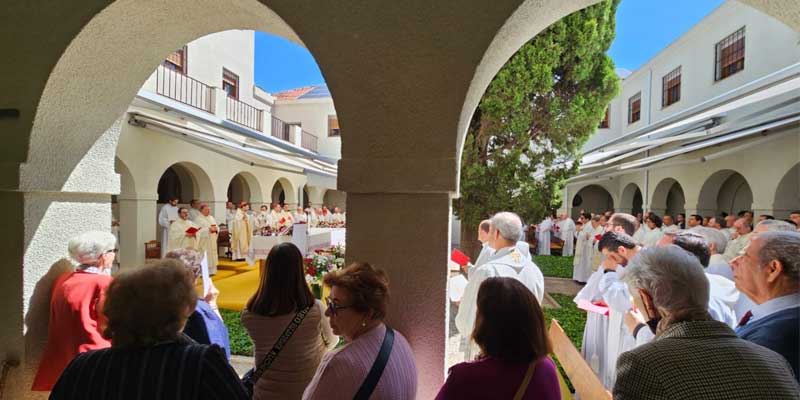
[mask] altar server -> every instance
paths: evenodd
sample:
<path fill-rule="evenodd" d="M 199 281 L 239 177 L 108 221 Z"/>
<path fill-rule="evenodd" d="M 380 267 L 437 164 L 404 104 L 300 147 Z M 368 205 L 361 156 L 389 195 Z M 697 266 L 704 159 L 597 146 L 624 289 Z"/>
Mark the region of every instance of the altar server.
<path fill-rule="evenodd" d="M 207 263 L 210 276 L 216 274 L 218 262 L 218 235 L 219 229 L 216 221 L 210 212 L 210 207 L 206 204 L 201 204 L 200 209 L 200 215 L 193 221 L 202 229 L 206 229 L 208 234 L 199 238 L 197 246 L 198 252 L 207 256 Z"/>
<path fill-rule="evenodd" d="M 188 218 L 190 214 L 188 208 L 184 207 L 179 207 L 179 218 L 171 224 L 169 232 L 169 240 L 168 251 L 183 248 L 197 248 L 199 238 L 205 238 L 208 234 L 208 229 L 202 229 Z"/>
<path fill-rule="evenodd" d="M 167 202 L 160 210 L 158 218 L 158 222 L 162 229 L 161 236 L 161 257 L 163 258 L 167 252 L 167 248 L 169 247 L 169 236 L 171 224 L 178 219 L 178 198 L 174 197 Z"/>
<path fill-rule="evenodd" d="M 573 256 L 574 252 L 574 236 L 576 231 L 576 227 L 574 221 L 565 213 L 560 216 L 560 221 L 558 222 L 559 232 L 560 237 L 564 242 L 562 250 L 562 256 Z"/>
<path fill-rule="evenodd" d="M 662 229 L 662 222 L 661 218 L 657 215 L 653 213 L 649 213 L 645 220 L 645 224 L 647 228 L 646 232 L 640 242 L 643 246 L 647 247 L 651 247 L 655 246 L 664 235 Z"/>
<path fill-rule="evenodd" d="M 587 282 L 592 274 L 596 250 L 595 245 L 597 242 L 597 236 L 601 234 L 603 229 L 601 223 L 602 215 L 591 216 L 588 214 L 584 214 L 583 219 L 583 227 L 577 238 L 577 244 L 578 248 L 573 263 L 574 267 L 573 272 L 573 280 L 580 282 Z"/>
<path fill-rule="evenodd" d="M 462 296 L 455 322 L 463 338 L 471 335 L 475 322 L 478 290 L 482 282 L 489 277 L 511 277 L 521 281 L 536 297 L 541 304 L 544 293 L 544 279 L 540 270 L 533 262 L 522 255 L 517 247 L 518 240 L 522 235 L 522 221 L 516 214 L 508 212 L 499 212 L 492 217 L 489 235 L 489 245 L 496 251 L 486 263 L 474 269 Z M 472 340 L 465 350 L 466 359 L 470 360 L 477 355 L 477 347 Z"/>
<path fill-rule="evenodd" d="M 249 204 L 243 201 L 240 208 L 237 211 L 235 218 L 233 222 L 233 227 L 231 231 L 231 250 L 233 254 L 233 260 L 239 260 L 244 259 L 249 249 L 251 239 L 254 228 L 252 218 L 248 216 Z"/>
<path fill-rule="evenodd" d="M 553 226 L 553 222 L 551 217 L 547 216 L 538 226 L 538 255 L 550 255 L 550 236 Z"/>

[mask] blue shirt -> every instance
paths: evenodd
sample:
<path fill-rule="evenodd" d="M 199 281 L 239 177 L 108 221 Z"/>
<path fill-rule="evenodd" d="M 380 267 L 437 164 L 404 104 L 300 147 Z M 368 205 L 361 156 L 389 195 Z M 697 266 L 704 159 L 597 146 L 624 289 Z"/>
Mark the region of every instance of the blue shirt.
<path fill-rule="evenodd" d="M 230 359 L 230 342 L 228 332 L 224 323 L 216 314 L 208 303 L 201 299 L 198 299 L 195 311 L 189 317 L 184 328 L 184 333 L 198 343 L 203 344 L 215 344 L 223 348 L 228 359 Z"/>

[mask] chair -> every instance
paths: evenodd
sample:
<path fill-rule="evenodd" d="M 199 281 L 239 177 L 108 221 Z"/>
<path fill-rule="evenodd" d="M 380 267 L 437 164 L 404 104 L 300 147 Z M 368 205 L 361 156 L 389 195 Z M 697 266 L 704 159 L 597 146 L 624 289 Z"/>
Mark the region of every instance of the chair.
<path fill-rule="evenodd" d="M 145 259 L 161 259 L 161 247 L 159 242 L 155 240 L 150 241 L 145 243 Z"/>

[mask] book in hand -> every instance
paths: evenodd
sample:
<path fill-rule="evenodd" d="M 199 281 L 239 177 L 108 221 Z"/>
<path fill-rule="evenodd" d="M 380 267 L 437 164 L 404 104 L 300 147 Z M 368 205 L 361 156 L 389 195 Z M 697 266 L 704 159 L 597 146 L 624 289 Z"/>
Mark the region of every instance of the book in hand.
<path fill-rule="evenodd" d="M 192 235 L 196 234 L 199 230 L 200 229 L 193 227 L 191 227 L 184 232 L 188 235 Z"/>
<path fill-rule="evenodd" d="M 470 261 L 469 257 L 462 252 L 457 249 L 453 249 L 451 256 L 451 260 L 456 263 L 462 267 L 466 266 Z"/>

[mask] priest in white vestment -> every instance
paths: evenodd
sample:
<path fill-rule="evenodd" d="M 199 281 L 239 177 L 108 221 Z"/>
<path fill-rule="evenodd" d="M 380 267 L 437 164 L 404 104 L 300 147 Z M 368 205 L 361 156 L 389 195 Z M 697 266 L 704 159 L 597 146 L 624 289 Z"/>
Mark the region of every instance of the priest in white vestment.
<path fill-rule="evenodd" d="M 236 207 L 234 203 L 230 201 L 229 200 L 226 204 L 225 217 L 225 223 L 229 230 L 230 228 L 231 230 L 233 220 L 235 219 L 236 211 Z"/>
<path fill-rule="evenodd" d="M 169 232 L 169 245 L 167 251 L 185 248 L 189 248 L 198 249 L 198 240 L 205 239 L 208 235 L 208 229 L 202 228 L 189 219 L 189 209 L 182 206 L 179 210 L 179 218 L 171 224 Z"/>
<path fill-rule="evenodd" d="M 319 226 L 320 219 L 319 218 L 321 211 L 319 208 L 314 208 L 312 207 L 308 209 L 309 221 L 309 226 L 311 227 L 315 227 Z"/>
<path fill-rule="evenodd" d="M 740 218 L 735 222 L 734 227 L 736 230 L 736 238 L 730 241 L 727 246 L 724 255 L 725 259 L 729 262 L 734 258 L 738 256 L 741 251 L 749 244 L 750 237 L 752 236 L 752 228 L 748 221 L 744 218 Z"/>
<path fill-rule="evenodd" d="M 521 220 L 517 215 L 509 212 L 502 212 L 494 215 L 491 219 L 491 224 L 488 243 L 496 251 L 484 264 L 473 269 L 470 279 L 464 291 L 455 320 L 456 325 L 462 337 L 470 337 L 475 323 L 477 300 L 477 295 L 481 282 L 491 277 L 509 277 L 519 280 L 536 296 L 537 300 L 541 303 L 544 293 L 544 277 L 540 270 L 530 259 L 526 259 L 519 251 L 517 243 L 523 232 Z M 470 360 L 477 356 L 477 345 L 471 340 L 465 351 L 466 360 Z"/>
<path fill-rule="evenodd" d="M 249 249 L 254 227 L 254 222 L 248 214 L 249 208 L 249 203 L 243 202 L 237 212 L 233 222 L 233 226 L 231 230 L 231 250 L 233 254 L 233 260 L 240 260 L 244 259 Z"/>
<path fill-rule="evenodd" d="M 562 249 L 562 256 L 573 256 L 574 252 L 574 237 L 576 229 L 574 221 L 565 213 L 560 216 L 560 221 L 558 222 L 559 232 L 560 237 L 564 242 Z"/>
<path fill-rule="evenodd" d="M 267 227 L 271 227 L 273 224 L 272 217 L 269 208 L 265 205 L 260 206 L 260 211 L 256 218 L 255 225 L 256 229 L 262 229 Z"/>
<path fill-rule="evenodd" d="M 550 255 L 550 236 L 553 226 L 553 222 L 551 217 L 547 216 L 537 227 L 538 234 L 538 255 Z"/>
<path fill-rule="evenodd" d="M 668 215 L 664 215 L 662 221 L 662 225 L 661 229 L 663 234 L 672 234 L 676 233 L 681 230 L 678 226 L 674 224 L 673 216 Z"/>
<path fill-rule="evenodd" d="M 602 215 L 595 215 L 589 220 L 584 222 L 582 230 L 578 235 L 577 244 L 580 248 L 577 255 L 574 259 L 573 264 L 573 280 L 580 282 L 587 282 L 592 274 L 595 259 L 597 236 L 602 234 L 603 228 L 601 224 Z"/>
<path fill-rule="evenodd" d="M 200 209 L 200 204 L 199 200 L 195 199 L 192 199 L 190 203 L 189 214 L 189 218 L 192 222 L 193 221 L 201 214 Z"/>
<path fill-rule="evenodd" d="M 210 213 L 211 209 L 207 204 L 201 204 L 200 209 L 200 215 L 193 221 L 202 229 L 206 229 L 209 234 L 199 237 L 197 247 L 198 252 L 206 255 L 209 274 L 212 275 L 216 274 L 218 263 L 218 236 L 219 228 L 215 219 Z"/>
<path fill-rule="evenodd" d="M 177 197 L 169 200 L 169 202 L 162 207 L 159 213 L 158 222 L 161 227 L 161 259 L 165 256 L 168 251 L 169 243 L 169 233 L 171 224 L 179 218 L 178 213 L 179 208 L 177 207 L 178 201 Z"/>
<path fill-rule="evenodd" d="M 295 223 L 307 223 L 308 221 L 308 217 L 304 211 L 302 207 L 297 207 L 295 211 L 292 216 Z"/>
<path fill-rule="evenodd" d="M 664 235 L 664 234 L 661 228 L 662 222 L 661 218 L 657 215 L 653 213 L 650 213 L 645 221 L 646 226 L 648 228 L 644 236 L 640 242 L 644 247 L 651 247 L 655 246 Z"/>

